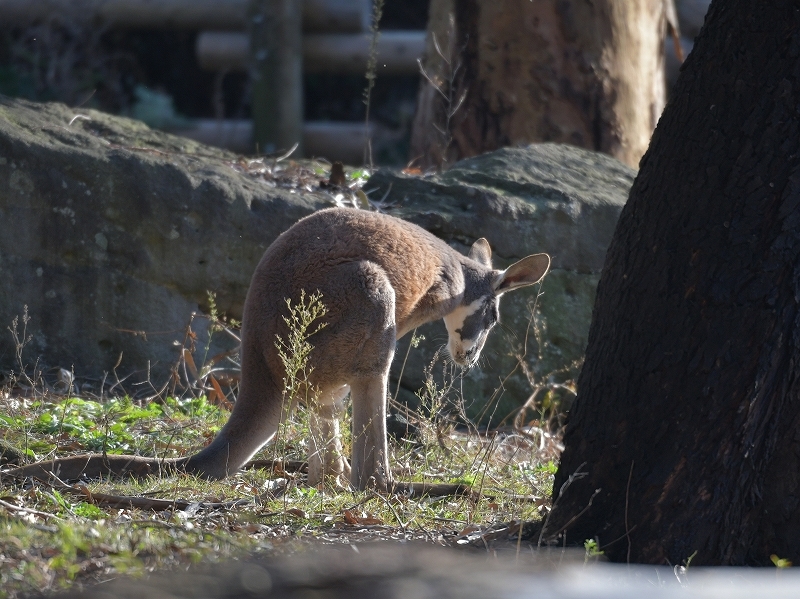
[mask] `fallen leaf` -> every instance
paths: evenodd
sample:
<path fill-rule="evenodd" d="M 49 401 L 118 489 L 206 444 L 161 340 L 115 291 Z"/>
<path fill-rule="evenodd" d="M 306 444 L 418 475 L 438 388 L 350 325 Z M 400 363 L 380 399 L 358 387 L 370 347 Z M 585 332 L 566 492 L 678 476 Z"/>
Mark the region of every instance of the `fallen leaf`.
<path fill-rule="evenodd" d="M 381 525 L 385 523 L 380 519 L 375 517 L 371 514 L 363 514 L 362 516 L 358 516 L 349 510 L 344 510 L 343 515 L 344 520 L 347 524 L 356 525 Z"/>
<path fill-rule="evenodd" d="M 212 376 L 209 376 L 209 379 L 212 385 L 215 395 L 215 399 L 209 398 L 212 403 L 220 406 L 229 411 L 233 409 L 233 405 L 227 398 L 216 379 Z"/>
<path fill-rule="evenodd" d="M 183 358 L 186 365 L 192 375 L 196 380 L 198 377 L 198 371 L 192 356 L 188 348 L 183 348 Z"/>
<path fill-rule="evenodd" d="M 481 530 L 481 527 L 474 524 L 469 524 L 471 525 L 468 525 L 464 528 L 458 533 L 458 536 L 465 536 L 471 533 L 476 532 Z"/>

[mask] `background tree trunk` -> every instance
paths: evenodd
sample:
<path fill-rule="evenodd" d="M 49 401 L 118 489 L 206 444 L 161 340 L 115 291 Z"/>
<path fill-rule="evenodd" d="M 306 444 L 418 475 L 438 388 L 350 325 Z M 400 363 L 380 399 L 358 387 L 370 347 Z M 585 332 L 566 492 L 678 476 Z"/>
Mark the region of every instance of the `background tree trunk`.
<path fill-rule="evenodd" d="M 568 543 L 597 537 L 606 554 L 619 561 L 679 564 L 697 552 L 692 564 L 769 564 L 770 553 L 800 563 L 800 261 L 800 12 L 793 1 L 715 0 L 646 154 L 610 246 L 599 285 L 585 362 L 578 384 L 579 394 L 567 424 L 564 453 L 554 486 L 557 501 L 544 536 L 566 532 Z"/>
<path fill-rule="evenodd" d="M 608 153 L 636 168 L 665 103 L 663 42 L 666 30 L 665 0 L 598 0 L 590 3 L 579 0 L 431 0 L 427 49 L 424 67 L 427 77 L 422 81 L 412 133 L 411 158 L 423 166 L 442 166 L 456 160 L 511 145 L 539 141 L 561 142 Z"/>
<path fill-rule="evenodd" d="M 250 52 L 252 91 L 253 134 L 258 153 L 285 152 L 297 144 L 296 156 L 302 156 L 303 105 L 302 50 L 302 3 L 295 0 L 250 0 L 249 11 Z"/>

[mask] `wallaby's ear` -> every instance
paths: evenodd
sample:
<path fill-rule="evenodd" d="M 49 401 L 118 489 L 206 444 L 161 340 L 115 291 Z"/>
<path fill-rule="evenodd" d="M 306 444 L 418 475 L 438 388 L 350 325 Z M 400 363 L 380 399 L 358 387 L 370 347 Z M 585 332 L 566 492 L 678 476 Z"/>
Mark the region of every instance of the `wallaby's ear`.
<path fill-rule="evenodd" d="M 518 261 L 510 266 L 504 271 L 500 275 L 494 285 L 495 291 L 498 295 L 517 288 L 538 283 L 542 279 L 549 269 L 550 263 L 550 258 L 548 254 L 543 253 L 529 256 Z"/>
<path fill-rule="evenodd" d="M 469 252 L 468 257 L 480 263 L 488 268 L 492 269 L 491 258 L 491 249 L 488 241 L 484 238 L 480 238 L 474 242 Z"/>

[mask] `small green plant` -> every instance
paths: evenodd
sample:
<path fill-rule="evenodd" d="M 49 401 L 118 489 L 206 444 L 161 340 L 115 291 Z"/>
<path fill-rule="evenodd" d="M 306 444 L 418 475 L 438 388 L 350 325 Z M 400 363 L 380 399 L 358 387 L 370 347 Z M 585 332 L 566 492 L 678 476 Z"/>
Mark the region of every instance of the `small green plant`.
<path fill-rule="evenodd" d="M 352 183 L 356 183 L 360 187 L 364 185 L 367 182 L 371 175 L 369 171 L 365 169 L 356 169 L 347 174 L 348 180 Z"/>
<path fill-rule="evenodd" d="M 597 561 L 600 557 L 604 555 L 604 551 L 600 549 L 597 539 L 586 539 L 584 543 L 585 553 L 584 564 L 587 564 L 590 560 Z"/>
<path fill-rule="evenodd" d="M 297 488 L 297 492 L 305 499 L 313 499 L 317 495 L 318 491 L 315 487 L 304 487 L 302 488 Z"/>
<path fill-rule="evenodd" d="M 161 402 L 137 403 L 126 396 L 99 401 L 74 397 L 48 397 L 30 402 L 17 414 L 0 413 L 0 423 L 4 427 L 6 440 L 24 446 L 23 454 L 35 459 L 37 453 L 44 455 L 59 447 L 77 451 L 153 454 L 158 449 L 169 448 L 177 430 L 196 430 L 188 424 L 198 419 L 206 421 L 210 429 L 218 425 L 227 417 L 220 408 L 209 403 L 206 397 L 166 398 Z M 184 434 L 181 445 L 191 447 L 198 442 L 186 439 Z"/>
<path fill-rule="evenodd" d="M 285 370 L 283 381 L 284 397 L 292 399 L 300 396 L 301 387 L 305 389 L 304 398 L 307 401 L 312 399 L 308 383 L 313 367 L 309 367 L 309 357 L 314 347 L 308 339 L 325 327 L 327 323 L 317 321 L 328 312 L 322 301 L 322 294 L 318 291 L 307 296 L 305 290 L 301 290 L 299 302 L 294 306 L 289 298 L 285 300 L 289 315 L 282 317 L 289 330 L 285 339 L 280 336 L 276 336 L 275 346 Z"/>
<path fill-rule="evenodd" d="M 288 315 L 283 317 L 287 330 L 285 338 L 276 334 L 275 346 L 284 368 L 281 425 L 278 430 L 272 450 L 277 455 L 280 450 L 294 444 L 305 446 L 305 457 L 340 453 L 339 441 L 335 439 L 320 439 L 315 435 L 320 426 L 311 426 L 311 422 L 318 417 L 314 412 L 320 391 L 311 384 L 311 376 L 314 369 L 309 360 L 314 347 L 309 340 L 328 324 L 321 320 L 327 312 L 319 290 L 307 295 L 305 290 L 301 290 L 299 301 L 295 305 L 288 297 L 285 301 Z M 290 433 L 293 424 L 299 424 L 300 433 L 293 444 Z M 300 402 L 310 410 L 293 411 L 294 406 Z M 290 422 L 288 416 L 294 412 L 294 422 Z"/>
<path fill-rule="evenodd" d="M 779 569 L 789 568 L 793 565 L 791 561 L 787 559 L 778 557 L 776 554 L 771 554 L 770 559 L 775 566 Z"/>
<path fill-rule="evenodd" d="M 80 502 L 72 507 L 72 511 L 75 515 L 92 520 L 101 520 L 107 517 L 107 513 L 97 506 L 96 505 L 84 502 Z"/>
<path fill-rule="evenodd" d="M 558 465 L 555 460 L 550 460 L 545 462 L 539 463 L 536 467 L 536 472 L 552 475 L 556 474 L 558 469 Z"/>
<path fill-rule="evenodd" d="M 473 486 L 479 481 L 479 473 L 473 472 L 468 472 L 454 478 L 451 482 L 458 484 L 463 484 Z"/>

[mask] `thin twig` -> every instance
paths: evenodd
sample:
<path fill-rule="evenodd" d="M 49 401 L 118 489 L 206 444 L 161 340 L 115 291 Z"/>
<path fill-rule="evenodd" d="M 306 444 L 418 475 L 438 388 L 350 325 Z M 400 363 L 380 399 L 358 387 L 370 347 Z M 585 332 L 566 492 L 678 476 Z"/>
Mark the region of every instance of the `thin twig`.
<path fill-rule="evenodd" d="M 29 508 L 14 505 L 4 500 L 0 499 L 0 506 L 13 511 L 22 512 L 31 514 L 46 518 L 53 519 L 60 521 L 64 521 L 63 519 L 53 514 Z"/>
<path fill-rule="evenodd" d="M 630 565 L 631 546 L 630 531 L 628 521 L 629 493 L 634 465 L 634 461 L 632 459 L 626 491 L 624 519 L 625 529 L 625 535 L 627 539 L 627 558 L 626 563 Z"/>
<path fill-rule="evenodd" d="M 388 499 L 382 495 L 378 493 L 373 490 L 371 493 L 374 496 L 381 499 L 394 515 L 402 530 L 405 533 L 407 529 L 408 523 L 403 521 L 394 507 Z"/>
<path fill-rule="evenodd" d="M 540 548 L 542 543 L 545 531 L 549 522 L 550 517 L 564 493 L 575 480 L 579 480 L 588 474 L 580 471 L 586 464 L 586 462 L 582 462 L 573 474 L 569 476 L 568 480 L 563 483 L 555 500 L 550 510 L 545 518 L 543 525 L 541 529 L 537 545 L 537 548 Z"/>
<path fill-rule="evenodd" d="M 397 385 L 394 396 L 391 401 L 397 401 L 398 393 L 399 395 L 400 386 L 407 361 L 411 350 L 414 344 L 415 335 L 417 329 L 415 328 L 412 332 L 411 336 L 409 340 L 409 344 L 406 352 L 404 358 L 397 381 Z"/>

